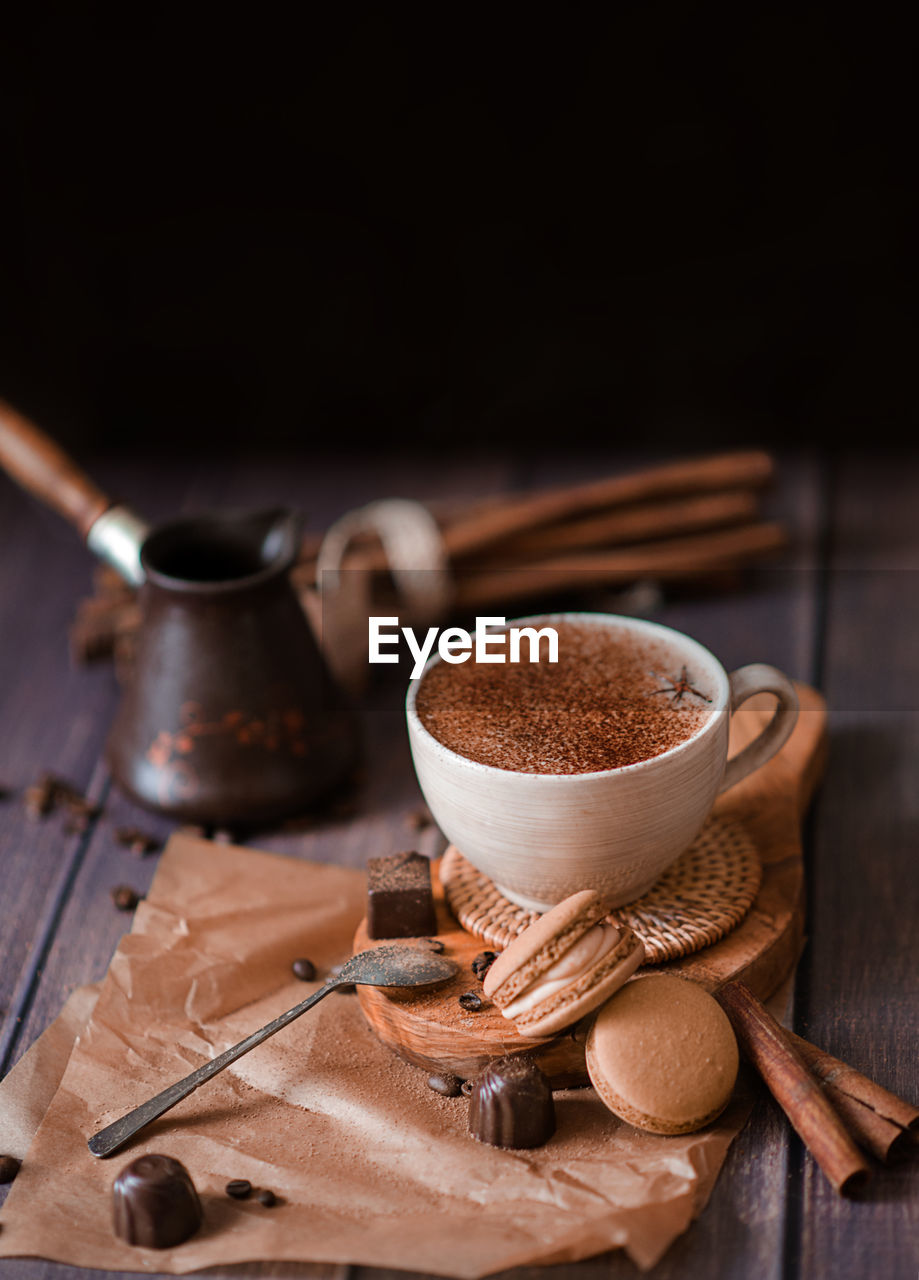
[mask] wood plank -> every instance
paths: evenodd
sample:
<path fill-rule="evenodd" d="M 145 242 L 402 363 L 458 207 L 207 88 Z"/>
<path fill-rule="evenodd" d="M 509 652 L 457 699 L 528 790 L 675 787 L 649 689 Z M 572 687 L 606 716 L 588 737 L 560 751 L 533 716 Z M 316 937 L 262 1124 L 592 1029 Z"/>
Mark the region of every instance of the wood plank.
<path fill-rule="evenodd" d="M 93 561 L 73 530 L 1 477 L 0 538 L 17 553 L 0 558 L 0 651 L 4 681 L 0 689 L 0 716 L 5 730 L 0 746 L 0 782 L 11 788 L 9 799 L 0 805 L 0 846 L 3 872 L 0 923 L 0 1008 L 7 1014 L 0 1031 L 0 1073 L 9 1067 L 23 1047 L 23 1025 L 43 966 L 58 929 L 62 908 L 91 841 L 92 827 L 83 835 L 67 835 L 64 813 L 33 821 L 25 814 L 21 794 L 43 769 L 58 773 L 82 789 L 93 786 L 92 800 L 101 798 L 108 786 L 99 764 L 118 693 L 110 667 L 74 667 L 68 655 L 67 632 L 77 600 L 90 589 Z M 99 481 L 113 493 L 132 492 L 132 476 L 143 475 L 146 508 L 154 518 L 179 506 L 181 495 L 174 469 L 163 463 L 134 463 L 127 473 L 117 462 L 99 468 Z"/>
<path fill-rule="evenodd" d="M 43 921 L 46 931 L 81 855 L 84 840 L 66 833 L 63 813 L 41 820 L 30 819 L 23 806 L 23 792 L 44 769 L 62 775 L 84 790 L 89 785 L 103 742 L 107 717 L 116 693 L 108 671 L 81 672 L 71 669 L 67 652 L 67 627 L 76 598 L 89 587 L 91 564 L 77 537 L 59 520 L 0 478 L 0 540 L 6 552 L 0 557 L 0 702 L 0 783 L 9 793 L 0 803 L 0 956 L 0 1017 L 7 1015 L 0 1028 L 0 1066 L 16 1033 L 23 992 L 19 985 L 30 957 L 41 963 Z"/>
<path fill-rule="evenodd" d="M 690 599 L 665 601 L 658 620 L 693 635 L 713 651 L 729 669 L 756 660 L 771 662 L 794 678 L 815 681 L 819 618 L 817 594 L 821 534 L 824 515 L 824 468 L 811 452 L 779 457 L 776 487 L 764 498 L 769 515 L 784 522 L 791 533 L 791 545 L 780 566 L 752 569 L 738 589 L 697 602 Z M 775 1280 L 785 1275 L 784 1243 L 789 1220 L 788 1175 L 792 1138 L 787 1121 L 757 1081 L 752 1086 L 758 1098 L 749 1122 L 730 1150 L 706 1210 L 661 1262 L 658 1280 L 679 1280 L 688 1275 L 707 1275 L 715 1262 L 718 1276 Z"/>
<path fill-rule="evenodd" d="M 262 1277 L 270 1277 L 274 1280 L 348 1280 L 352 1268 L 333 1264 L 313 1263 L 262 1263 L 241 1264 L 228 1267 L 208 1268 L 203 1274 L 210 1280 L 258 1280 Z M 84 1280 L 88 1277 L 113 1280 L 136 1280 L 138 1272 L 115 1272 L 90 1269 L 38 1259 L 7 1259 L 4 1263 L 3 1278 L 13 1277 L 17 1280 Z M 143 1272 L 148 1276 L 162 1273 Z"/>
<path fill-rule="evenodd" d="M 834 492 L 824 679 L 830 711 L 831 741 L 828 777 L 816 815 L 809 929 L 812 939 L 801 964 L 796 1025 L 798 1032 L 904 1097 L 919 1100 L 919 1012 L 916 1001 L 915 929 L 919 913 L 919 884 L 915 872 L 919 754 L 919 699 L 917 695 L 919 615 L 919 456 L 852 455 L 841 463 Z M 800 1275 L 913 1277 L 919 1260 L 915 1210 L 919 1199 L 919 1160 L 887 1170 L 878 1166 L 872 1185 L 858 1204 L 840 1201 L 807 1158 L 795 1168 L 792 1194 L 800 1196 L 800 1236 L 793 1257 Z"/>

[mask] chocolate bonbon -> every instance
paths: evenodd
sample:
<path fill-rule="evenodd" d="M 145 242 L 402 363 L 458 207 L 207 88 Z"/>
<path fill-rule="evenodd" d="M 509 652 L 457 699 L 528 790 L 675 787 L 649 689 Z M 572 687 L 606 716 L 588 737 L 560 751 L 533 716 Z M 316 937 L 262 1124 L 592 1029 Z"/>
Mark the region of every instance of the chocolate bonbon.
<path fill-rule="evenodd" d="M 470 1134 L 481 1142 L 505 1148 L 531 1148 L 543 1145 L 555 1133 L 555 1110 L 549 1081 L 537 1065 L 523 1055 L 495 1060 L 489 1065 L 475 1083 L 470 1096 L 468 1122 Z"/>
<path fill-rule="evenodd" d="M 131 1245 L 157 1249 L 164 1249 L 180 1244 L 192 1236 L 200 1227 L 203 1215 L 199 1198 L 188 1171 L 179 1161 L 164 1155 L 151 1153 L 140 1156 L 121 1170 L 113 1185 L 113 1216 L 115 1234 Z"/>
<path fill-rule="evenodd" d="M 375 939 L 425 936 L 438 933 L 432 892 L 429 860 L 416 852 L 404 852 L 391 856 L 371 859 L 368 864 L 368 898 L 367 927 L 370 938 Z"/>

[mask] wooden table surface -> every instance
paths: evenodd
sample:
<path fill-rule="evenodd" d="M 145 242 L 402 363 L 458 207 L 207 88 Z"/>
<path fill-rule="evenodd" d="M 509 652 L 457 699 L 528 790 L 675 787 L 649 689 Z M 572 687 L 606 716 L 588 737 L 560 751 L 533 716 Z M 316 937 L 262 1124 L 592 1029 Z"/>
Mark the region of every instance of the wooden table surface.
<path fill-rule="evenodd" d="M 805 453 L 780 458 L 779 481 L 767 504 L 793 530 L 793 548 L 780 565 L 755 571 L 733 592 L 670 592 L 650 616 L 696 635 L 730 668 L 759 658 L 823 690 L 830 708 L 831 742 L 828 770 L 807 827 L 808 943 L 797 973 L 794 1029 L 906 1097 L 919 1098 L 916 932 L 919 921 L 919 783 L 919 455 L 821 457 Z M 0 1076 L 54 1018 L 70 989 L 100 977 L 130 918 L 114 909 L 109 889 L 127 881 L 143 892 L 155 871 L 156 857 L 137 859 L 112 838 L 119 824 L 169 831 L 111 790 L 101 754 L 118 691 L 109 665 L 75 669 L 68 659 L 67 630 L 77 599 L 89 591 L 91 563 L 75 534 L 0 478 L 0 778 L 8 793 L 0 806 Z M 914 1280 L 919 1266 L 919 1158 L 877 1173 L 862 1200 L 846 1202 L 835 1195 L 765 1093 L 733 1146 L 707 1209 L 653 1272 L 658 1277 L 882 1277 Z M 347 508 L 381 496 L 425 496 L 530 488 L 627 469 L 633 460 L 611 450 L 604 455 L 518 460 L 501 456 L 361 461 L 225 460 L 215 463 L 99 458 L 90 467 L 101 481 L 155 518 L 209 506 L 292 502 L 319 528 Z M 357 815 L 325 820 L 306 833 L 256 835 L 249 843 L 302 857 L 357 866 L 413 841 L 429 854 L 443 847 L 436 829 L 417 837 L 406 819 L 420 801 L 402 725 L 400 685 L 383 678 L 364 703 L 369 769 Z M 30 821 L 18 794 L 45 768 L 70 778 L 106 808 L 85 834 L 66 835 L 61 817 Z M 247 1266 L 226 1270 L 228 1275 L 341 1276 L 379 1280 L 396 1273 L 319 1265 Z M 576 1265 L 537 1272 L 591 1279 L 639 1274 L 626 1257 L 612 1254 Z M 86 1271 L 36 1260 L 0 1262 L 0 1274 L 13 1280 L 68 1280 Z M 615 596 L 593 594 L 590 605 L 616 609 Z"/>

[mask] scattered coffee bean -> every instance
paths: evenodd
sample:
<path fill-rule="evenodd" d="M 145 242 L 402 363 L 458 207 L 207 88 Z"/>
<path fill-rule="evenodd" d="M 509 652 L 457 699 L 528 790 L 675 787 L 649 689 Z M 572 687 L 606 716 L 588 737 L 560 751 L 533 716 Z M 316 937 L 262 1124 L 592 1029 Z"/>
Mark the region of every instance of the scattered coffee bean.
<path fill-rule="evenodd" d="M 497 958 L 497 953 L 490 951 L 483 951 L 474 958 L 471 964 L 472 971 L 479 981 L 483 981 L 488 971 Z"/>
<path fill-rule="evenodd" d="M 483 1002 L 481 997 L 475 992 L 468 992 L 459 996 L 458 1000 L 462 1008 L 469 1011 L 479 1011 L 483 1006 Z"/>
<path fill-rule="evenodd" d="M 293 961 L 291 967 L 294 976 L 300 980 L 305 981 L 313 981 L 316 976 L 316 969 L 314 964 L 308 958 L 298 958 Z"/>
<path fill-rule="evenodd" d="M 336 991 L 344 993 L 354 992 L 356 988 L 355 984 L 351 983 L 337 985 Z M 344 967 L 343 963 L 330 968 L 330 976 L 337 978 Z"/>
<path fill-rule="evenodd" d="M 157 837 L 134 827 L 122 827 L 115 830 L 114 835 L 118 844 L 129 849 L 139 856 L 143 856 L 160 851 L 163 842 Z"/>
<path fill-rule="evenodd" d="M 21 1161 L 10 1155 L 0 1155 L 0 1184 L 4 1184 L 11 1183 L 19 1172 L 21 1165 Z"/>
<path fill-rule="evenodd" d="M 89 819 L 98 816 L 101 811 L 99 806 L 93 805 L 81 795 L 65 794 L 62 798 L 62 802 L 68 809 L 73 818 L 84 818 Z"/>
<path fill-rule="evenodd" d="M 69 816 L 64 830 L 71 834 L 83 834 L 89 829 L 92 820 L 98 816 L 101 811 L 99 807 L 91 804 L 81 797 L 65 796 L 62 802 L 67 808 Z"/>
<path fill-rule="evenodd" d="M 433 825 L 433 819 L 427 808 L 419 807 L 409 813 L 406 817 L 406 822 L 413 830 L 420 831 L 425 829 Z"/>
<path fill-rule="evenodd" d="M 114 887 L 111 891 L 111 896 L 114 904 L 118 910 L 128 912 L 133 911 L 141 900 L 142 895 L 139 895 L 132 887 L 125 885 L 121 885 Z"/>
<path fill-rule="evenodd" d="M 259 1203 L 266 1207 L 274 1207 L 277 1203 L 277 1196 L 269 1189 L 263 1189 L 257 1192 L 256 1198 Z"/>
<path fill-rule="evenodd" d="M 36 783 L 26 789 L 24 796 L 25 807 L 30 817 L 36 818 L 43 817 L 49 814 L 55 806 L 57 795 L 55 781 L 49 773 L 43 773 Z"/>
<path fill-rule="evenodd" d="M 431 1075 L 427 1081 L 427 1087 L 445 1097 L 456 1097 L 461 1095 L 463 1081 L 458 1077 L 451 1074 Z"/>
<path fill-rule="evenodd" d="M 91 819 L 99 813 L 99 808 L 87 801 L 83 793 L 71 783 L 49 772 L 43 772 L 36 783 L 26 789 L 24 796 L 25 807 L 29 815 L 34 818 L 45 817 L 61 805 L 68 809 L 76 830 L 85 829 Z"/>
<path fill-rule="evenodd" d="M 445 950 L 445 945 L 440 939 L 427 937 L 422 940 L 424 945 L 437 954 L 442 954 Z"/>
<path fill-rule="evenodd" d="M 468 1080 L 462 1083 L 460 1092 L 463 1096 L 470 1097 L 474 1088 L 474 1081 Z"/>
<path fill-rule="evenodd" d="M 235 1199 L 241 1200 L 248 1198 L 252 1191 L 252 1185 L 250 1181 L 246 1179 L 234 1179 L 227 1183 L 225 1189 L 227 1195 Z"/>

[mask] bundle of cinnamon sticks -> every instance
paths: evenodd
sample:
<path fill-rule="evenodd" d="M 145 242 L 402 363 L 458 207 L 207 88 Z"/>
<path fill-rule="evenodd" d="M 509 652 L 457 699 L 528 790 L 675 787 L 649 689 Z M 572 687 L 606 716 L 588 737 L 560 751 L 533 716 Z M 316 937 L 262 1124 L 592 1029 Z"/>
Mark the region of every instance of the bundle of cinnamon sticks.
<path fill-rule="evenodd" d="M 919 1109 L 895 1095 L 846 1064 L 783 1028 L 741 982 L 729 982 L 715 994 L 732 1023 L 743 1053 L 756 1069 L 837 1192 L 848 1195 L 863 1186 L 870 1176 L 870 1167 L 859 1148 L 888 1163 L 915 1148 L 919 1134 Z"/>
<path fill-rule="evenodd" d="M 759 495 L 775 474 L 771 456 L 760 451 L 738 451 L 678 462 L 525 495 L 508 495 L 427 504 L 437 523 L 450 575 L 450 610 L 466 614 L 568 591 L 624 586 L 641 579 L 664 582 L 708 578 L 778 552 L 787 541 L 781 525 L 760 518 Z M 80 605 L 70 634 L 74 659 L 83 662 L 118 654 L 127 658 L 139 619 L 133 592 L 109 570 L 97 571 L 94 594 Z M 383 546 L 371 533 L 354 537 L 341 565 L 346 569 L 359 569 L 370 576 L 370 600 L 377 613 L 392 608 L 392 587 Z M 306 536 L 292 579 L 305 604 L 315 592 L 317 559 L 323 533 Z"/>
<path fill-rule="evenodd" d="M 774 462 L 768 454 L 752 449 L 693 459 L 526 495 L 507 495 L 431 509 L 438 521 L 453 580 L 453 603 L 457 611 L 474 612 L 483 608 L 553 592 L 628 584 L 642 577 L 666 582 L 688 576 L 705 577 L 720 570 L 736 568 L 782 549 L 786 539 L 782 527 L 759 516 L 759 492 L 774 478 Z M 385 570 L 383 550 L 367 538 L 355 541 L 343 567 Z M 321 535 L 305 542 L 297 581 L 312 586 Z"/>

